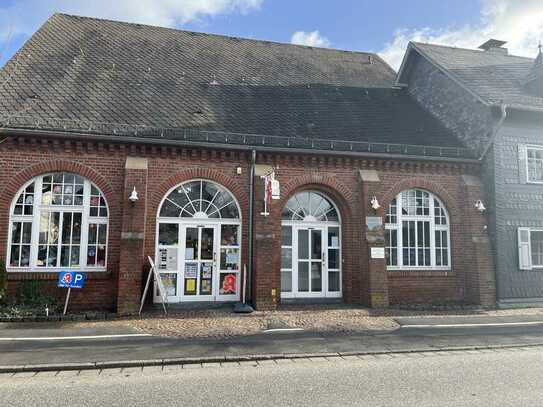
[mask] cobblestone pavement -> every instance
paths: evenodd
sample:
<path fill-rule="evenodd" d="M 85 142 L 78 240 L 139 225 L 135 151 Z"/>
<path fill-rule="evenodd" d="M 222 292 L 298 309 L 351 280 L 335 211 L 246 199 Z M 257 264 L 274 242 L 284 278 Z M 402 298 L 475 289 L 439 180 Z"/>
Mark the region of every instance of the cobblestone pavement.
<path fill-rule="evenodd" d="M 236 336 L 254 335 L 268 329 L 280 329 L 299 328 L 310 331 L 341 333 L 355 333 L 367 331 L 393 330 L 399 326 L 390 316 L 372 316 L 371 311 L 365 308 L 356 308 L 343 306 L 327 307 L 312 307 L 294 307 L 272 312 L 257 311 L 250 314 L 235 314 L 229 309 L 197 310 L 171 310 L 167 317 L 157 312 L 146 314 L 141 318 L 134 318 L 122 320 L 79 323 L 75 326 L 84 327 L 94 327 L 106 325 L 133 328 L 140 332 L 155 335 L 188 338 L 226 338 Z"/>
<path fill-rule="evenodd" d="M 166 317 L 159 311 L 148 312 L 141 317 L 108 321 L 74 323 L 74 328 L 111 327 L 130 328 L 140 332 L 154 335 L 187 338 L 225 338 L 258 334 L 267 329 L 282 328 L 300 328 L 306 331 L 337 333 L 359 333 L 371 331 L 390 331 L 399 327 L 394 318 L 403 317 L 434 317 L 461 316 L 465 317 L 488 316 L 543 315 L 543 308 L 532 308 L 501 310 L 465 309 L 439 309 L 413 310 L 391 309 L 377 310 L 347 305 L 301 305 L 284 307 L 280 310 L 271 312 L 257 311 L 251 314 L 234 314 L 230 308 L 185 310 L 181 309 L 171 309 Z"/>

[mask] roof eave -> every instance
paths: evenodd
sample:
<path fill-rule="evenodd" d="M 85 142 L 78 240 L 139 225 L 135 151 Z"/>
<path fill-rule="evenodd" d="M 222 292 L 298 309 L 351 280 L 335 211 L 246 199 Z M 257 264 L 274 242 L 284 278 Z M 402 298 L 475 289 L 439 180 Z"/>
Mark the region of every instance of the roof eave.
<path fill-rule="evenodd" d="M 346 151 L 298 148 L 248 145 L 227 144 L 208 142 L 198 142 L 182 140 L 169 140 L 150 138 L 143 139 L 139 137 L 127 136 L 114 136 L 79 133 L 80 132 L 67 132 L 40 130 L 24 129 L 17 129 L 0 127 L 0 135 L 11 136 L 45 136 L 55 138 L 81 140 L 89 140 L 89 137 L 100 142 L 125 143 L 160 145 L 203 148 L 218 148 L 235 151 L 250 151 L 284 153 L 295 153 L 313 155 L 323 155 L 359 157 L 409 160 L 426 161 L 441 161 L 470 164 L 479 164 L 478 160 L 472 158 L 462 157 L 429 156 L 372 152 Z"/>

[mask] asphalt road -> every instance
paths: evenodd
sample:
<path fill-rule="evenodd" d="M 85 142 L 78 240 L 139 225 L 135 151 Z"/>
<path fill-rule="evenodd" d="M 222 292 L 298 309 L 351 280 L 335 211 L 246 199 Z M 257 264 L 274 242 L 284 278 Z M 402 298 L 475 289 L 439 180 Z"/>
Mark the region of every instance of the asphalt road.
<path fill-rule="evenodd" d="M 543 347 L 512 349 L 403 354 L 325 359 L 291 361 L 237 364 L 183 367 L 173 366 L 162 369 L 157 367 L 138 369 L 68 372 L 23 373 L 12 375 L 0 375 L 0 405 L 19 406 L 100 406 L 108 405 L 153 406 L 328 406 L 541 406 L 543 398 Z"/>
<path fill-rule="evenodd" d="M 0 329 L 0 366 L 94 362 L 193 357 L 219 357 L 239 355 L 313 353 L 378 352 L 466 347 L 481 346 L 505 346 L 521 344 L 543 344 L 543 325 L 527 325 L 529 326 L 451 327 L 414 328 L 406 326 L 393 332 L 346 335 L 342 334 L 325 334 L 306 332 L 279 333 L 220 339 L 181 340 L 177 338 L 145 337 L 130 337 L 102 339 L 64 339 L 50 340 L 47 331 L 41 340 L 11 340 L 10 337 L 21 338 L 31 335 L 38 336 L 41 332 L 37 330 L 22 333 L 18 330 Z"/>

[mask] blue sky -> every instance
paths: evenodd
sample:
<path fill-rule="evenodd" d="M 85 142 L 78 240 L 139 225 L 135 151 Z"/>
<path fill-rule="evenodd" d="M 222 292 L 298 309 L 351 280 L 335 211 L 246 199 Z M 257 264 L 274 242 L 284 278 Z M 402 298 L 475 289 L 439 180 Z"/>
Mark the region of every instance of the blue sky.
<path fill-rule="evenodd" d="M 392 66 L 397 67 L 408 40 L 443 43 L 457 46 L 476 47 L 491 36 L 510 41 L 510 47 L 519 54 L 533 55 L 543 27 L 543 2 L 536 0 L 381 0 L 148 0 L 0 0 L 0 67 L 54 11 L 175 27 L 192 30 L 253 38 L 354 50 L 379 52 Z"/>

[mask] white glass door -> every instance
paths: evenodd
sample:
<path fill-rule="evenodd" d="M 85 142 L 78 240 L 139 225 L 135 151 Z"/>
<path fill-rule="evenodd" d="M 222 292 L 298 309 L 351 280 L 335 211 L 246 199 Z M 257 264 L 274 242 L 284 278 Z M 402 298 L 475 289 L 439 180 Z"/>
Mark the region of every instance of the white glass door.
<path fill-rule="evenodd" d="M 178 284 L 180 289 L 182 301 L 210 301 L 215 299 L 215 294 L 217 282 L 217 233 L 218 229 L 217 225 L 187 225 L 183 227 L 182 240 L 182 261 L 180 273 L 181 284 Z"/>
<path fill-rule="evenodd" d="M 164 222 L 160 222 L 158 229 L 157 267 L 166 290 L 168 302 L 199 301 L 236 301 L 240 299 L 240 224 L 204 224 Z M 154 301 L 159 303 L 160 297 L 155 283 Z"/>
<path fill-rule="evenodd" d="M 324 296 L 323 277 L 326 268 L 325 259 L 325 254 L 323 250 L 323 237 L 324 233 L 323 229 L 317 228 L 296 228 L 295 240 L 296 248 L 296 273 L 297 296 L 302 297 L 315 297 Z"/>
<path fill-rule="evenodd" d="M 303 226 L 283 224 L 282 231 L 281 294 L 282 298 L 298 298 L 341 297 L 341 259 L 340 230 L 339 226 Z"/>

